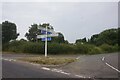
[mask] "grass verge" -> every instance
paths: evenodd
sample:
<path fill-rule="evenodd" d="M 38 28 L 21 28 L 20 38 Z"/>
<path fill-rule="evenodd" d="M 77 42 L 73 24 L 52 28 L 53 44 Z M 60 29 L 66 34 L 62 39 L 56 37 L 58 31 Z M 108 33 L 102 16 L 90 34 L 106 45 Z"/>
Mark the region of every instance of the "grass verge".
<path fill-rule="evenodd" d="M 20 58 L 19 60 L 30 62 L 39 64 L 48 65 L 59 65 L 71 63 L 76 61 L 76 59 L 74 58 L 63 58 L 59 57 L 61 58 L 55 57 L 57 58 L 53 57 L 45 57 L 47 58 L 43 57 L 29 57 L 25 58 Z"/>

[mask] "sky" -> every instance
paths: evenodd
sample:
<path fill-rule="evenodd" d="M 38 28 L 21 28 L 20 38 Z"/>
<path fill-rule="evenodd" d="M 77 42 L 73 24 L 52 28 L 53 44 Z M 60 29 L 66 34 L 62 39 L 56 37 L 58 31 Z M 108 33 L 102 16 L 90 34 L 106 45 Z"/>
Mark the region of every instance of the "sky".
<path fill-rule="evenodd" d="M 38 23 L 50 23 L 54 28 L 56 32 L 60 32 L 64 34 L 65 39 L 69 41 L 71 43 L 73 43 L 77 40 L 75 39 L 80 39 L 85 37 L 90 38 L 93 34 L 97 34 L 104 30 L 112 28 L 118 28 L 118 3 L 116 2 L 3 2 L 1 8 L 2 6 L 2 20 L 0 20 L 2 22 L 7 20 L 8 21 L 15 23 L 17 26 L 17 32 L 21 34 L 20 35 L 18 38 L 19 39 L 23 38 L 26 39 L 24 35 L 25 35 L 26 31 L 27 33 L 29 29 L 30 25 L 34 23 L 40 24 Z"/>

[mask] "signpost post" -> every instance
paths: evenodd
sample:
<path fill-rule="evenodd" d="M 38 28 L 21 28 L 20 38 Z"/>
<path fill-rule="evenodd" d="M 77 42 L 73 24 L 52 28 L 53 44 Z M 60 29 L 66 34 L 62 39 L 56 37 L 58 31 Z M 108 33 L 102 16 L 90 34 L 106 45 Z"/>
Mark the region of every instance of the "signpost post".
<path fill-rule="evenodd" d="M 47 25 L 46 27 L 46 33 L 45 44 L 45 57 L 47 57 Z"/>
<path fill-rule="evenodd" d="M 37 38 L 42 38 L 42 41 L 45 41 L 45 57 L 47 57 L 47 41 L 50 41 L 52 36 L 53 37 L 58 36 L 58 34 L 52 29 L 48 29 L 47 27 L 49 26 L 46 26 L 46 28 L 40 27 L 37 28 L 40 29 L 42 34 L 44 35 L 37 35 Z"/>

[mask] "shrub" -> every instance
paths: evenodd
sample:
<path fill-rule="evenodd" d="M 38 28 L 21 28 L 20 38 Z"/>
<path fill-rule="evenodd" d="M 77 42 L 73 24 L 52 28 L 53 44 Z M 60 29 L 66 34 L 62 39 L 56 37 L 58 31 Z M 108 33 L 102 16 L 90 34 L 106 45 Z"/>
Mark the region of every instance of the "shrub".
<path fill-rule="evenodd" d="M 22 48 L 23 46 L 23 52 L 28 53 L 38 53 L 43 54 L 44 52 L 44 44 L 42 43 L 38 43 L 28 42 L 24 44 L 23 44 Z"/>
<path fill-rule="evenodd" d="M 99 47 L 93 46 L 95 47 L 91 48 L 90 52 L 87 53 L 91 54 L 98 54 L 102 53 L 102 51 Z"/>
<path fill-rule="evenodd" d="M 101 49 L 95 46 L 96 45 L 86 44 L 79 44 L 81 43 L 78 44 L 74 47 L 77 47 L 75 49 L 77 50 L 74 50 L 78 53 L 83 54 L 94 54 L 101 53 Z"/>
<path fill-rule="evenodd" d="M 49 43 L 48 46 L 48 53 L 53 54 L 59 54 L 70 53 L 72 51 L 73 53 L 73 49 L 72 46 L 68 44 L 65 44 L 61 43 L 63 44 L 57 43 Z"/>
<path fill-rule="evenodd" d="M 88 53 L 88 47 L 84 45 L 79 43 L 79 44 L 76 45 L 75 48 L 76 53 L 79 53 L 83 54 Z"/>
<path fill-rule="evenodd" d="M 8 50 L 7 48 L 6 51 L 14 52 L 18 52 L 29 53 L 38 53 L 43 54 L 44 53 L 44 49 L 42 48 L 44 48 L 44 44 L 42 43 L 36 43 L 24 41 L 12 41 L 14 42 L 10 42 L 8 46 Z"/>
<path fill-rule="evenodd" d="M 113 46 L 106 44 L 101 44 L 103 45 L 99 46 L 103 51 L 105 53 L 114 52 L 115 50 Z"/>
<path fill-rule="evenodd" d="M 22 52 L 21 49 L 22 49 L 21 45 L 23 44 L 25 44 L 19 41 L 13 41 L 9 43 L 8 47 L 8 51 L 15 52 Z"/>
<path fill-rule="evenodd" d="M 48 41 L 48 54 L 72 54 L 70 53 L 74 54 L 78 53 L 79 54 L 93 54 L 106 53 L 118 51 L 118 45 L 110 46 L 112 45 L 104 44 L 100 45 L 102 46 L 97 46 L 90 44 L 86 43 L 82 44 L 81 43 L 73 44 L 57 43 L 49 43 Z M 18 53 L 16 52 L 31 53 L 44 54 L 44 46 L 45 48 L 44 44 L 45 46 L 44 42 L 36 42 L 20 41 L 13 41 L 8 44 L 4 44 L 3 46 L 3 50 L 6 51 L 14 52 Z"/>
<path fill-rule="evenodd" d="M 48 53 L 53 54 L 57 54 L 61 53 L 62 47 L 59 43 L 49 43 L 48 46 Z"/>
<path fill-rule="evenodd" d="M 117 44 L 113 46 L 113 50 L 116 51 L 120 51 L 118 44 Z"/>
<path fill-rule="evenodd" d="M 62 48 L 62 53 L 65 54 L 70 53 L 74 53 L 74 46 L 69 44 L 61 44 Z"/>
<path fill-rule="evenodd" d="M 8 51 L 9 45 L 7 42 L 6 44 L 2 44 L 2 51 Z"/>

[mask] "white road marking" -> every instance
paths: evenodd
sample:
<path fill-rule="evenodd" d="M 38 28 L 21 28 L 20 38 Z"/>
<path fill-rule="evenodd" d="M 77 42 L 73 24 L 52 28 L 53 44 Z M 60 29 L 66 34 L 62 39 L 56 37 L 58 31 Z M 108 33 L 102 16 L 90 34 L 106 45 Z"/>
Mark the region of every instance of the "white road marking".
<path fill-rule="evenodd" d="M 15 61 L 17 60 L 13 59 L 2 58 L 3 60 L 10 61 Z"/>
<path fill-rule="evenodd" d="M 2 59 L 8 61 L 10 60 L 8 59 Z"/>
<path fill-rule="evenodd" d="M 62 70 L 54 69 L 53 69 L 50 71 L 57 72 L 62 72 Z"/>
<path fill-rule="evenodd" d="M 0 58 L 1 61 L 3 58 Z"/>
<path fill-rule="evenodd" d="M 103 62 L 105 59 L 105 57 L 103 57 L 102 60 Z"/>
<path fill-rule="evenodd" d="M 81 58 L 79 57 L 75 58 L 77 59 Z"/>
<path fill-rule="evenodd" d="M 14 59 L 9 59 L 10 61 L 14 61 Z"/>
<path fill-rule="evenodd" d="M 68 75 L 69 75 L 71 74 L 58 69 L 52 69 L 51 71 L 60 73 Z"/>
<path fill-rule="evenodd" d="M 12 61 L 12 59 L 7 60 L 10 61 Z"/>
<path fill-rule="evenodd" d="M 105 62 L 106 65 L 120 73 L 120 70 L 119 70 L 111 65 L 109 63 Z M 103 62 L 105 59 L 105 57 L 103 57 L 102 60 Z"/>
<path fill-rule="evenodd" d="M 63 74 L 70 75 L 70 73 L 64 72 L 62 71 L 61 73 Z"/>
<path fill-rule="evenodd" d="M 105 63 L 106 65 L 120 73 L 120 71 L 114 67 L 107 63 Z"/>
<path fill-rule="evenodd" d="M 44 67 L 41 68 L 45 70 L 50 70 L 50 68 Z"/>
<path fill-rule="evenodd" d="M 76 77 L 85 78 L 86 78 L 86 77 L 79 75 L 75 75 Z"/>
<path fill-rule="evenodd" d="M 34 65 L 39 66 L 39 64 L 31 63 L 30 64 Z"/>
<path fill-rule="evenodd" d="M 17 61 L 15 59 L 12 61 Z"/>
<path fill-rule="evenodd" d="M 33 65 L 35 64 L 31 63 L 29 63 Z"/>

